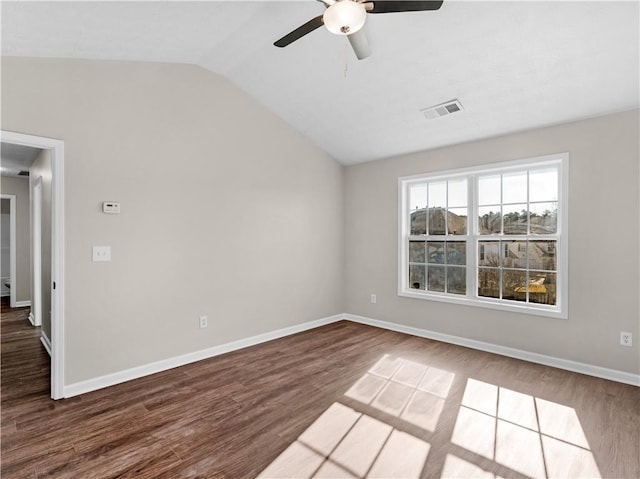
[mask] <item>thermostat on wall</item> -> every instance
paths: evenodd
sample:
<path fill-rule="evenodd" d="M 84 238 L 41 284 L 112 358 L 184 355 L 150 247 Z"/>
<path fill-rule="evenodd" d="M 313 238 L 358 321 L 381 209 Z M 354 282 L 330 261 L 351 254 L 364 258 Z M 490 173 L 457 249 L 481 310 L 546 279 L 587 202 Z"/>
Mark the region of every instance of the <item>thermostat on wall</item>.
<path fill-rule="evenodd" d="M 120 203 L 116 202 L 103 202 L 102 207 L 103 212 L 106 213 L 112 214 L 116 214 L 120 213 Z"/>

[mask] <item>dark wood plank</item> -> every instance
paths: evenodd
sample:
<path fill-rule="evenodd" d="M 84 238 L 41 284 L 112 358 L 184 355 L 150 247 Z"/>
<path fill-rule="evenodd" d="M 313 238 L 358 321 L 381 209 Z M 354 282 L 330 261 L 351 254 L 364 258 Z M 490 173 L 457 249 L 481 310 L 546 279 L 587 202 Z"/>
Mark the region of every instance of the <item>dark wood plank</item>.
<path fill-rule="evenodd" d="M 504 397 L 510 393 L 534 403 L 559 408 L 559 422 L 564 411 L 575 415 L 589 447 L 580 449 L 560 440 L 558 450 L 545 449 L 544 475 L 550 475 L 558 457 L 570 465 L 581 454 L 592 454 L 601 477 L 632 478 L 640 477 L 640 392 L 635 387 L 344 321 L 70 399 L 53 402 L 49 397 L 49 358 L 39 341 L 39 330 L 28 325 L 28 308 L 10 309 L 4 303 L 0 325 L 1 341 L 2 478 L 103 478 L 256 477 L 296 441 L 326 411 L 336 403 L 429 444 L 429 452 L 420 472 L 421 477 L 440 477 L 446 467 L 451 467 L 451 458 L 503 477 L 523 478 L 528 475 L 509 457 L 489 457 L 453 441 L 462 408 L 477 414 L 463 403 L 472 380 L 499 389 Z M 434 429 L 412 423 L 371 400 L 370 404 L 344 394 L 385 355 L 449 373 L 453 378 Z M 495 422 L 549 442 L 545 436 L 495 417 Z M 517 449 L 510 454 L 526 457 L 530 451 Z M 397 462 L 408 460 L 399 456 Z"/>

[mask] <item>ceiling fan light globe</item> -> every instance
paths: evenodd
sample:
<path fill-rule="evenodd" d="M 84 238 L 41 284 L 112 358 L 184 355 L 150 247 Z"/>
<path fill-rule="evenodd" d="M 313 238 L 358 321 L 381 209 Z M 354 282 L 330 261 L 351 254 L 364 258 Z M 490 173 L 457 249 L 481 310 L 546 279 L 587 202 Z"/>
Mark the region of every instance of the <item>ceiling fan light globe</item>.
<path fill-rule="evenodd" d="M 364 5 L 352 0 L 341 0 L 329 6 L 326 10 L 323 16 L 323 20 L 325 25 L 330 32 L 339 35 L 349 35 L 357 32 L 363 27 L 366 19 L 366 10 Z"/>

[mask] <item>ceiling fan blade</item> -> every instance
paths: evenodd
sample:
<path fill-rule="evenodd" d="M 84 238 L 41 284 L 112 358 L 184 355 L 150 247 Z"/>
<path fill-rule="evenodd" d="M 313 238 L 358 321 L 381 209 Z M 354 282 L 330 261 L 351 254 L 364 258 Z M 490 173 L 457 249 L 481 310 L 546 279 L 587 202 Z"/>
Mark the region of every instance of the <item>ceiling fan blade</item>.
<path fill-rule="evenodd" d="M 314 18 L 299 27 L 275 42 L 274 41 L 274 45 L 278 47 L 284 47 L 297 40 L 320 27 L 324 25 L 323 16 L 321 15 Z"/>
<path fill-rule="evenodd" d="M 362 28 L 354 33 L 347 36 L 347 37 L 358 60 L 361 60 L 370 56 L 371 54 L 371 49 L 369 45 L 367 36 L 364 28 Z"/>
<path fill-rule="evenodd" d="M 398 12 L 419 11 L 438 10 L 441 6 L 444 0 L 373 0 L 375 1 L 365 3 L 365 7 L 369 3 L 373 3 L 373 7 L 368 7 L 367 10 L 370 13 L 391 13 Z"/>

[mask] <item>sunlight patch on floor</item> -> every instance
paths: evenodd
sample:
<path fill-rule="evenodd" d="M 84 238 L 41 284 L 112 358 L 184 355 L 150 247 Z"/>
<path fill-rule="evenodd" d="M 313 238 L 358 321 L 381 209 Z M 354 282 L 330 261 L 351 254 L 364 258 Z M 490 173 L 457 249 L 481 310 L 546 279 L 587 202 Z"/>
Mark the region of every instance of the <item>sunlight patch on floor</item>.
<path fill-rule="evenodd" d="M 425 462 L 430 448 L 429 444 L 411 435 L 394 429 L 391 434 L 387 442 L 367 476 L 369 478 L 419 478 Z"/>
<path fill-rule="evenodd" d="M 495 445 L 495 419 L 488 415 L 470 409 L 462 406 L 459 411 L 455 426 L 453 432 L 451 442 L 465 449 L 488 459 L 494 459 Z"/>
<path fill-rule="evenodd" d="M 467 479 L 471 478 L 478 479 L 504 479 L 488 471 L 483 470 L 482 468 L 470 462 L 464 460 L 452 454 L 447 454 L 441 476 L 442 479 Z"/>
<path fill-rule="evenodd" d="M 467 379 L 460 405 L 448 397 L 455 378 L 453 373 L 385 353 L 344 395 L 356 402 L 349 402 L 352 408 L 336 401 L 308 427 L 305 431 L 260 474 L 260 478 L 419 478 L 429 460 L 430 443 L 424 440 L 437 430 L 440 417 L 447 406 L 452 414 L 457 410 L 453 427 L 445 456 L 432 459 L 441 462 L 440 478 L 462 478 L 503 479 L 498 474 L 548 479 L 581 477 L 599 479 L 601 475 L 575 410 L 571 407 L 471 378 Z M 409 431 L 418 434 L 413 426 L 423 429 L 422 439 L 402 430 L 406 426 Z M 394 416 L 393 425 L 387 423 L 389 416 Z M 359 403 L 368 414 L 358 411 Z"/>
<path fill-rule="evenodd" d="M 566 406 L 474 379 L 468 379 L 463 398 L 453 431 L 451 442 L 456 445 L 529 477 L 540 478 L 580 477 L 601 478 L 600 473 L 575 410 Z M 451 459 L 454 463 L 459 459 Z"/>
<path fill-rule="evenodd" d="M 547 435 L 567 442 L 583 448 L 589 449 L 589 445 L 576 412 L 574 409 L 560 404 L 538 398 L 535 400 L 538 411 L 541 431 Z"/>
<path fill-rule="evenodd" d="M 431 446 L 426 442 L 365 414 L 359 413 L 339 403 L 334 403 L 293 443 L 260 474 L 259 478 L 320 478 L 324 477 L 339 478 L 363 477 L 374 478 L 419 478 Z"/>
<path fill-rule="evenodd" d="M 546 436 L 542 436 L 543 449 L 544 449 L 549 478 L 600 478 L 601 476 L 593 455 L 590 451 L 562 441 Z"/>
<path fill-rule="evenodd" d="M 390 426 L 366 415 L 362 415 L 357 422 L 340 443 L 329 457 L 334 462 L 343 465 L 360 477 L 364 477 L 383 447 L 393 428 Z"/>
<path fill-rule="evenodd" d="M 401 358 L 385 355 L 346 392 L 345 396 L 371 406 L 381 411 L 399 418 L 428 431 L 435 431 L 436 427 L 454 378 L 453 373 Z"/>
<path fill-rule="evenodd" d="M 296 440 L 257 477 L 264 478 L 310 478 L 324 462 L 325 458 L 321 455 Z"/>
<path fill-rule="evenodd" d="M 504 388 L 500 388 L 500 401 L 498 405 L 498 418 L 502 419 L 532 430 L 538 431 L 538 427 L 535 404 L 532 396 L 514 391 Z"/>
<path fill-rule="evenodd" d="M 329 456 L 342 439 L 351 429 L 361 416 L 361 414 L 339 403 L 334 403 L 304 432 L 298 438 L 301 442 L 309 445 L 324 456 Z"/>

